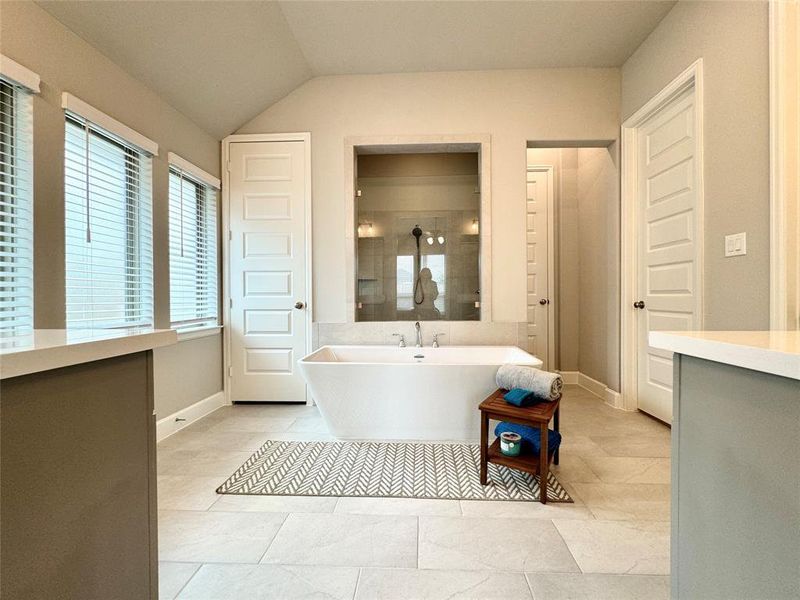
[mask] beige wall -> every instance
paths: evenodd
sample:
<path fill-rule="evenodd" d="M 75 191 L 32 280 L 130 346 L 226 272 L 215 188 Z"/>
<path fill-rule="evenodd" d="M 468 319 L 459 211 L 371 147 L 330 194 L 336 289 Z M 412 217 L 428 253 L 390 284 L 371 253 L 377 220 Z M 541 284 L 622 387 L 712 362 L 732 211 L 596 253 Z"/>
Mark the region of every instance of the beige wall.
<path fill-rule="evenodd" d="M 509 322 L 525 321 L 525 190 L 526 140 L 616 139 L 619 131 L 619 71 L 615 69 L 549 69 L 542 70 L 403 74 L 322 77 L 311 80 L 246 124 L 237 133 L 311 131 L 312 150 L 315 322 L 346 322 L 346 315 L 344 139 L 348 136 L 461 134 L 490 133 L 492 149 L 492 246 L 493 264 L 492 283 L 493 320 Z"/>
<path fill-rule="evenodd" d="M 617 166 L 617 144 L 607 148 L 580 148 L 577 152 L 578 247 L 579 253 L 579 352 L 578 363 L 580 372 L 604 384 L 611 389 L 619 391 L 619 321 L 620 309 L 619 278 L 619 249 L 620 233 L 619 174 Z"/>
<path fill-rule="evenodd" d="M 223 380 L 223 363 L 221 335 L 186 340 L 175 345 L 154 349 L 154 358 L 155 405 L 159 420 L 222 390 Z"/>
<path fill-rule="evenodd" d="M 561 371 L 579 371 L 615 390 L 619 390 L 619 175 L 617 163 L 617 143 L 607 148 L 533 148 L 528 150 L 528 165 L 553 165 L 555 181 L 556 274 L 557 366 Z"/>
<path fill-rule="evenodd" d="M 766 2 L 679 2 L 625 64 L 622 69 L 622 115 L 627 118 L 699 57 L 704 58 L 705 284 L 705 328 L 710 329 L 767 329 L 769 325 L 769 157 L 768 26 Z M 724 235 L 743 231 L 748 233 L 746 256 L 725 259 L 723 255 Z"/>
<path fill-rule="evenodd" d="M 153 159 L 154 270 L 156 326 L 169 328 L 168 198 L 168 152 L 175 152 L 213 174 L 219 175 L 219 143 L 186 118 L 32 2 L 3 2 L 0 8 L 0 52 L 41 75 L 41 94 L 34 97 L 34 229 L 35 327 L 40 328 L 62 328 L 65 324 L 64 187 L 64 114 L 61 104 L 61 91 L 68 91 L 160 144 L 159 155 Z M 156 389 L 156 408 L 163 417 L 162 405 L 175 406 L 177 397 L 185 406 L 221 390 L 221 335 L 204 344 L 184 343 L 171 350 L 187 368 L 193 367 L 191 394 L 178 388 L 166 398 L 160 387 Z M 157 359 L 155 367 L 157 373 L 162 366 Z"/>

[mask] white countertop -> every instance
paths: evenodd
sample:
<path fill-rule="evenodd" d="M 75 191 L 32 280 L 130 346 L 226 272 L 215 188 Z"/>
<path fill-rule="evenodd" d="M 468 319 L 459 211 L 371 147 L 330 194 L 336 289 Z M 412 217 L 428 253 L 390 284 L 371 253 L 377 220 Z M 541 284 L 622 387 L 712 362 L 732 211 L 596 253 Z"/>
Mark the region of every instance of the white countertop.
<path fill-rule="evenodd" d="M 0 379 L 4 379 L 147 350 L 176 343 L 177 335 L 173 329 L 161 330 L 149 328 L 131 328 L 125 329 L 85 330 L 37 329 L 30 334 L 12 337 L 0 337 Z"/>
<path fill-rule="evenodd" d="M 690 331 L 688 332 L 649 332 L 649 343 L 653 347 L 682 354 L 794 379 L 800 380 L 800 332 L 796 331 Z"/>

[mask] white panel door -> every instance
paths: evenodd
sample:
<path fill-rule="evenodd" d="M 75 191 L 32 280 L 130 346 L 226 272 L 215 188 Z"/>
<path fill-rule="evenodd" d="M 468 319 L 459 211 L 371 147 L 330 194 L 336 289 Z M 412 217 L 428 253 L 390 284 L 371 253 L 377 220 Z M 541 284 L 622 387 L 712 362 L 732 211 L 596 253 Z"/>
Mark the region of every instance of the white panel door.
<path fill-rule="evenodd" d="M 634 309 L 638 311 L 637 336 L 637 388 L 639 409 L 670 423 L 672 416 L 673 365 L 671 353 L 651 347 L 648 342 L 649 331 L 666 330 L 679 331 L 696 329 L 701 315 L 697 233 L 698 229 L 698 197 L 699 169 L 696 131 L 697 125 L 693 87 L 663 108 L 638 129 L 637 186 L 637 287 L 638 297 Z"/>
<path fill-rule="evenodd" d="M 527 173 L 526 230 L 527 266 L 527 332 L 528 346 L 526 350 L 543 361 L 543 368 L 549 370 L 554 368 L 551 349 L 552 337 L 550 333 L 553 325 L 549 265 L 550 255 L 550 225 L 552 205 L 552 169 L 529 169 Z"/>
<path fill-rule="evenodd" d="M 229 168 L 230 284 L 230 356 L 232 401 L 306 401 L 306 386 L 295 364 L 307 353 L 306 224 L 306 170 L 304 141 L 282 142 L 235 142 L 230 144 Z"/>

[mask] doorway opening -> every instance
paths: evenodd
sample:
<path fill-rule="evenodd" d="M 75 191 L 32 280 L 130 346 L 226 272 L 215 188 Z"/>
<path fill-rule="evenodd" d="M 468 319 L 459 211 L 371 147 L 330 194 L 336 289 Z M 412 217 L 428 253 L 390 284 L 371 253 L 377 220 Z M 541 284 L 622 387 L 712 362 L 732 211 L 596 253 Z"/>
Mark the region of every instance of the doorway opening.
<path fill-rule="evenodd" d="M 566 383 L 578 384 L 590 390 L 612 406 L 621 407 L 619 354 L 620 240 L 619 218 L 620 212 L 618 143 L 613 140 L 600 141 L 528 142 L 526 152 L 527 321 L 529 351 L 543 359 L 548 369 L 561 372 Z"/>

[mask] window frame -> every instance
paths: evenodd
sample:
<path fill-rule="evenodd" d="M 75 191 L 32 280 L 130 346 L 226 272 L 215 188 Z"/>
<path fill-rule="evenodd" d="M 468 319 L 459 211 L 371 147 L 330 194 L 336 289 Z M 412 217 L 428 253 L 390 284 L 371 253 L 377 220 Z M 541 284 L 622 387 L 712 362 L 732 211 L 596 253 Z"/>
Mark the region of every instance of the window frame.
<path fill-rule="evenodd" d="M 1 145 L 5 150 L 0 158 L 9 167 L 0 181 L 4 196 L 12 198 L 13 202 L 4 202 L 10 212 L 0 214 L 0 237 L 9 239 L 0 243 L 0 249 L 8 243 L 8 248 L 3 254 L 22 254 L 7 262 L 0 260 L 0 286 L 14 291 L 9 295 L 12 302 L 10 318 L 6 322 L 5 311 L 0 312 L 3 318 L 0 322 L 0 333 L 3 337 L 28 334 L 33 331 L 35 311 L 34 280 L 33 173 L 33 118 L 32 95 L 38 91 L 38 76 L 14 63 L 18 67 L 31 75 L 30 82 L 35 78 L 35 88 L 24 85 L 5 73 L 0 73 L 0 90 L 8 99 L 9 110 L 3 112 L 8 116 L 8 122 L 0 122 L 0 135 L 8 142 Z M 19 299 L 24 299 L 24 306 L 28 307 L 28 312 L 18 315 Z M 24 164 L 19 164 L 22 158 L 27 159 Z M 2 56 L 4 63 L 10 60 Z M 27 285 L 23 283 L 27 279 Z"/>
<path fill-rule="evenodd" d="M 91 136 L 120 150 L 125 165 L 124 180 L 124 221 L 122 225 L 125 231 L 124 289 L 124 306 L 121 318 L 126 322 L 108 326 L 97 326 L 98 329 L 155 328 L 154 270 L 152 262 L 149 271 L 149 287 L 152 299 L 146 313 L 141 309 L 144 292 L 141 275 L 137 273 L 143 263 L 141 252 L 141 236 L 145 233 L 139 227 L 145 202 L 150 202 L 150 224 L 148 240 L 152 255 L 153 247 L 153 189 L 152 174 L 149 173 L 149 187 L 145 189 L 141 177 L 144 169 L 152 169 L 152 165 L 144 165 L 153 158 L 147 151 L 138 147 L 80 114 L 66 109 L 64 114 L 65 140 L 68 133 L 68 126 L 79 127 L 86 135 L 86 143 L 90 144 Z M 81 319 L 71 325 L 69 317 L 69 293 L 65 295 L 65 325 L 67 330 L 78 330 L 95 328 L 91 317 L 86 324 L 87 319 Z M 69 258 L 69 238 L 65 234 L 65 263 Z M 65 271 L 65 288 L 69 289 L 69 267 Z M 69 151 L 65 144 L 64 154 L 65 170 Z M 86 198 L 87 206 L 91 202 L 90 192 L 87 187 L 86 194 L 90 196 Z M 69 192 L 65 181 L 65 204 Z M 91 165 L 86 162 L 87 180 Z M 65 205 L 65 229 L 68 209 Z M 130 168 L 134 163 L 136 167 L 135 172 Z"/>
<path fill-rule="evenodd" d="M 220 294 L 219 237 L 220 213 L 218 203 L 219 182 L 211 176 L 202 177 L 198 174 L 207 174 L 184 159 L 170 153 L 168 189 L 169 205 L 169 240 L 170 280 L 169 284 L 170 296 L 170 328 L 178 332 L 180 339 L 190 339 L 206 333 L 213 334 L 220 330 L 222 326 Z M 214 306 L 213 316 L 196 316 L 191 319 L 176 319 L 173 301 L 173 292 L 177 283 L 173 269 L 173 204 L 176 200 L 173 196 L 172 177 L 180 178 L 180 197 L 178 201 L 182 210 L 186 207 L 183 186 L 187 183 L 194 187 L 193 200 L 188 203 L 193 212 L 195 225 L 192 233 L 196 250 L 193 267 L 194 281 L 193 291 L 195 310 L 201 305 Z M 210 228 L 209 219 L 212 205 L 214 222 Z M 200 248 L 204 248 L 201 261 Z M 183 224 L 181 224 L 181 234 L 183 237 Z M 213 240 L 213 253 L 210 244 Z M 213 235 L 209 235 L 209 230 L 213 231 Z M 213 277 L 209 272 L 213 268 Z"/>

